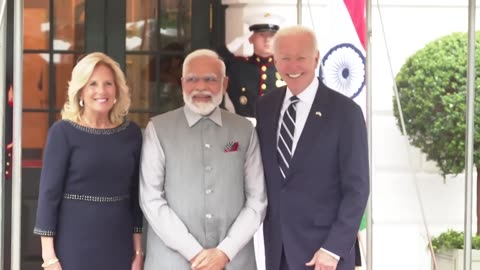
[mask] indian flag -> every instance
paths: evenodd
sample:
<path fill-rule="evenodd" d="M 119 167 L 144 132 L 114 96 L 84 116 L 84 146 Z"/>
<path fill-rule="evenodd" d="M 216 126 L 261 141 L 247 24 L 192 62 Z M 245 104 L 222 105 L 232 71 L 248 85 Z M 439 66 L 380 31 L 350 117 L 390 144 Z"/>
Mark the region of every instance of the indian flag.
<path fill-rule="evenodd" d="M 320 77 L 327 86 L 353 99 L 361 107 L 365 116 L 366 102 L 365 77 L 366 78 L 365 66 L 366 60 L 365 55 L 365 0 L 330 0 L 324 14 L 319 20 L 320 29 L 316 30 L 319 38 L 319 48 L 321 61 L 320 72 Z"/>

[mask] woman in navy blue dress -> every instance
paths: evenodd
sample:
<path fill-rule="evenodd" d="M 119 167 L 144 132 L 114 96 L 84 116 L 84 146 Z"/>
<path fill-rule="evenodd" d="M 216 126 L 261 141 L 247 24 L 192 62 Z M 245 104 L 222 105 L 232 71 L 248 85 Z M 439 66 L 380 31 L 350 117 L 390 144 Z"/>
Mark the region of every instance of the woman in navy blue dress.
<path fill-rule="evenodd" d="M 34 233 L 41 236 L 43 267 L 47 269 L 80 270 L 103 270 L 107 269 L 124 270 L 141 270 L 143 265 L 143 253 L 141 246 L 142 215 L 138 202 L 139 161 L 142 139 L 141 130 L 136 124 L 124 120 L 130 105 L 129 91 L 125 81 L 125 77 L 117 63 L 103 53 L 92 53 L 80 60 L 74 68 L 68 90 L 68 98 L 62 110 L 62 120 L 57 122 L 50 128 L 45 148 L 40 184 L 37 216 Z"/>

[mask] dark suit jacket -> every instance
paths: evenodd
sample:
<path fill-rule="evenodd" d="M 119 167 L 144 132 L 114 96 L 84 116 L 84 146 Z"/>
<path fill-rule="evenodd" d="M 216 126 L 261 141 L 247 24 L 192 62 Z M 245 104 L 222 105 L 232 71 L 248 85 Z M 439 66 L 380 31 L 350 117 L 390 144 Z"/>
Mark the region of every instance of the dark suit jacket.
<path fill-rule="evenodd" d="M 361 108 L 350 99 L 324 85 L 321 81 L 290 165 L 286 181 L 282 177 L 278 166 L 276 145 L 278 124 L 282 104 L 286 91 L 285 87 L 269 92 L 260 99 L 256 107 L 257 129 L 260 142 L 269 202 L 264 223 L 265 252 L 267 270 L 278 270 L 283 246 L 291 270 L 308 269 L 305 265 L 321 247 L 341 256 L 337 270 L 354 270 L 354 245 L 361 220 L 369 194 L 368 152 L 366 127 Z"/>

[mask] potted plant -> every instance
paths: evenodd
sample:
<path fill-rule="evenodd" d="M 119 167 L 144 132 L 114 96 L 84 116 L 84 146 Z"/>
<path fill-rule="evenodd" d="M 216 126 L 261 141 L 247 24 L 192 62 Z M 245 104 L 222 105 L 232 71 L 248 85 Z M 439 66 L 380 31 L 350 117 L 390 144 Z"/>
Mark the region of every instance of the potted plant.
<path fill-rule="evenodd" d="M 436 237 L 432 237 L 432 245 L 435 252 L 437 263 L 438 270 L 463 270 L 463 263 L 464 233 L 449 229 Z M 472 269 L 480 269 L 480 236 L 472 236 Z"/>

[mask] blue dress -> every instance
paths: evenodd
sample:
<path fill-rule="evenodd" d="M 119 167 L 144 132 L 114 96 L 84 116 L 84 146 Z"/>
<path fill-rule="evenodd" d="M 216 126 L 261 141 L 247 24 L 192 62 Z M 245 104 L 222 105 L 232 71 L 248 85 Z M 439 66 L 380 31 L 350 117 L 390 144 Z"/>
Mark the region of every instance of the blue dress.
<path fill-rule="evenodd" d="M 50 128 L 45 148 L 40 184 L 37 216 L 34 233 L 41 236 L 54 237 L 55 252 L 64 270 L 98 270 L 103 269 L 130 270 L 133 256 L 133 233 L 141 233 L 142 223 L 142 216 L 138 200 L 139 162 L 142 140 L 141 129 L 135 124 L 128 121 L 113 129 L 98 129 L 88 128 L 68 120 L 62 120 L 57 122 Z"/>

